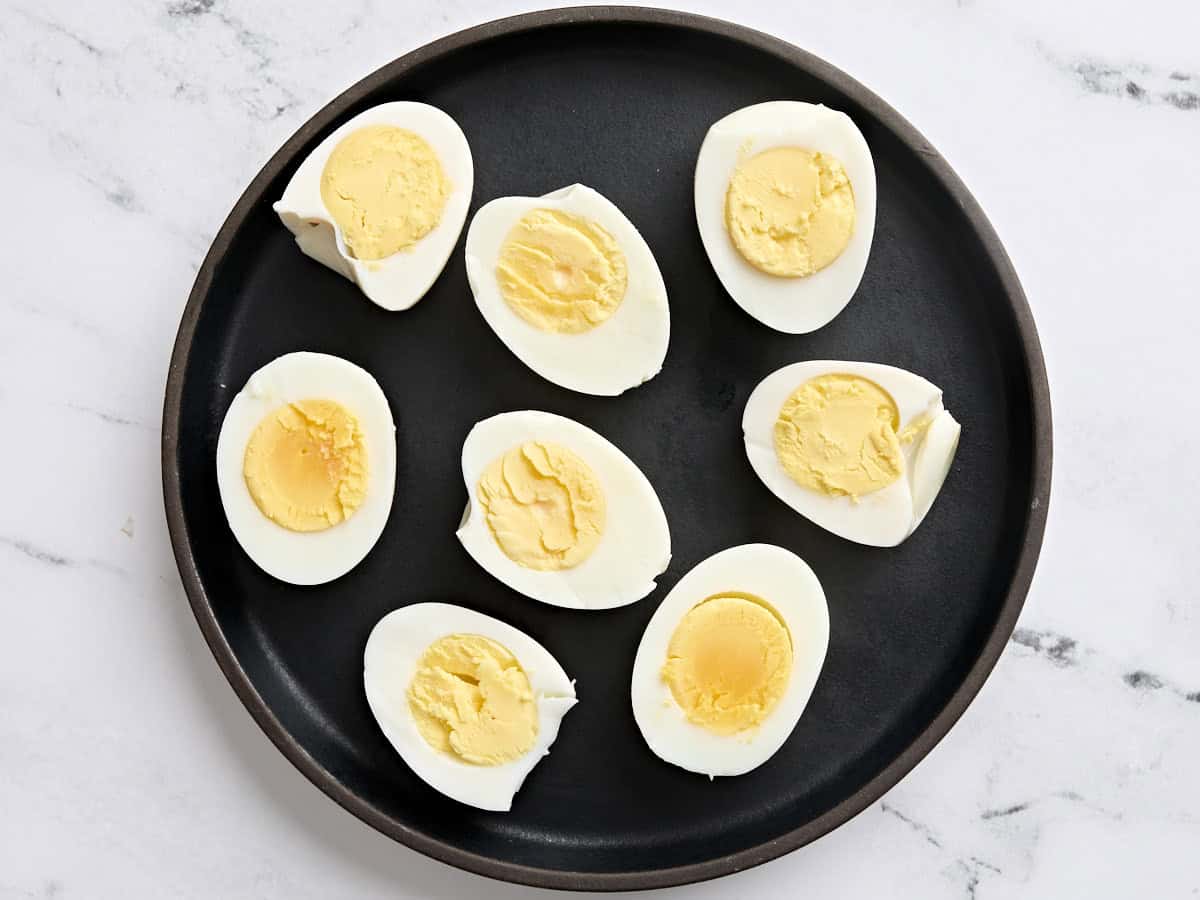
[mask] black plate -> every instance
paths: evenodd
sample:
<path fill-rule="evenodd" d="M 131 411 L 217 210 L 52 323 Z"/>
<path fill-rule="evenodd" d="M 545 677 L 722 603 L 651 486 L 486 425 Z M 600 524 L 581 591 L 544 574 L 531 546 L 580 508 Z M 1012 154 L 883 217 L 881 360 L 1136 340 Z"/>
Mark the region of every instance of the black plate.
<path fill-rule="evenodd" d="M 605 890 L 656 887 L 719 876 L 776 857 L 835 828 L 880 796 L 932 749 L 977 692 L 1009 637 L 1031 579 L 1045 521 L 1051 454 L 1049 399 L 1036 332 L 1015 274 L 982 212 L 942 158 L 890 107 L 845 74 L 784 42 L 737 26 L 679 13 L 623 8 L 587 8 L 533 14 L 488 24 L 433 43 L 380 69 L 322 109 L 272 158 L 233 209 L 200 270 L 178 334 L 167 387 L 163 433 L 164 488 L 172 540 L 187 594 L 212 652 L 239 696 L 284 755 L 336 801 L 383 832 L 433 857 L 493 877 L 552 887 Z M 372 305 L 348 282 L 302 255 L 269 208 L 302 158 L 341 122 L 371 105 L 398 99 L 428 101 L 455 117 L 476 156 L 474 208 L 499 195 L 536 195 L 579 180 L 611 198 L 642 231 L 660 264 L 671 297 L 672 338 L 664 369 L 654 380 L 616 399 L 582 397 L 543 381 L 513 357 L 484 323 L 469 296 L 460 246 L 428 296 L 409 312 L 388 313 Z M 826 666 L 800 725 L 777 757 L 748 775 L 713 782 L 662 763 L 645 746 L 630 714 L 629 675 L 640 634 L 661 598 L 688 569 L 717 550 L 752 540 L 792 548 L 812 565 L 828 593 L 832 633 Z M 783 336 L 750 319 L 724 294 L 705 257 L 694 221 L 691 173 L 707 126 L 738 107 L 780 97 L 822 102 L 851 114 L 873 150 L 878 176 L 878 223 L 867 273 L 854 301 L 830 324 L 811 336 Z M 350 574 L 329 585 L 304 589 L 277 582 L 254 567 L 232 538 L 215 489 L 214 455 L 219 426 L 232 398 L 256 367 L 299 348 L 341 355 L 373 371 L 392 403 L 398 427 L 397 500 L 375 551 Z M 500 411 L 540 408 L 576 418 L 610 438 L 640 466 L 659 491 L 672 527 L 673 561 L 652 596 L 620 610 L 585 615 L 524 600 L 477 568 L 453 537 L 465 501 L 458 452 L 471 423 Z M 552 755 L 534 770 L 509 814 L 487 814 L 445 799 L 417 779 L 388 745 L 369 713 L 361 684 L 361 653 L 373 623 L 399 605 L 428 600 L 456 602 L 502 618 L 540 640 L 578 681 L 579 705 L 567 718 Z M 896 550 L 877 550 L 842 541 L 793 514 L 757 480 L 743 457 L 741 410 L 755 383 L 781 365 L 813 357 L 879 361 L 913 370 L 938 384 L 964 429 L 961 448 L 940 498 L 917 534 Z"/>

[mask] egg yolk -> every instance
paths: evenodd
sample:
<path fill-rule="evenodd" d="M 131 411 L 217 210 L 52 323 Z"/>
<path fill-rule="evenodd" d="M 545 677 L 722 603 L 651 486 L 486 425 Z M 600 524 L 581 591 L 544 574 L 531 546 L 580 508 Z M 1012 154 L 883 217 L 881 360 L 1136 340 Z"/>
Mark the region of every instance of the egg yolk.
<path fill-rule="evenodd" d="M 409 130 L 385 125 L 375 125 L 356 130 L 340 141 L 328 157 L 320 181 L 321 199 L 342 233 L 350 255 L 362 260 L 382 259 L 411 246 L 434 229 L 440 220 L 451 188 L 436 154 L 423 138 Z"/>
<path fill-rule="evenodd" d="M 902 476 L 905 465 L 900 445 L 915 438 L 920 426 L 916 426 L 899 433 L 899 413 L 893 398 L 881 387 L 868 379 L 848 374 L 827 374 L 809 380 L 795 390 L 784 404 L 774 425 L 774 443 L 777 456 L 783 468 L 800 485 L 830 496 L 848 496 L 855 499 L 886 487 Z"/>
<path fill-rule="evenodd" d="M 428 745 L 461 761 L 482 766 L 497 766 L 519 758 L 532 749 L 538 733 L 537 703 L 527 675 L 513 654 L 500 643 L 479 635 L 452 634 L 437 640 L 423 652 L 407 694 L 410 711 L 419 732 Z"/>
<path fill-rule="evenodd" d="M 243 466 L 244 479 L 255 504 L 266 517 L 293 532 L 314 532 L 330 528 L 348 519 L 363 502 L 367 491 L 367 453 L 363 434 L 355 417 L 337 402 L 320 399 L 309 399 L 283 405 L 261 420 L 246 445 Z"/>
<path fill-rule="evenodd" d="M 625 257 L 614 238 L 599 225 L 586 219 L 556 210 L 538 209 L 525 214 L 507 235 L 499 253 L 496 272 L 502 296 L 513 311 L 528 323 L 543 331 L 568 334 L 588 331 L 608 319 L 623 301 L 627 286 L 627 266 Z"/>
<path fill-rule="evenodd" d="M 571 451 L 554 443 L 535 441 L 513 447 L 489 465 L 478 484 L 477 495 L 487 524 L 500 549 L 513 561 L 527 568 L 545 571 L 566 569 L 579 564 L 593 552 L 601 539 L 605 525 L 606 503 L 598 479 L 589 466 Z"/>
<path fill-rule="evenodd" d="M 719 735 L 732 735 L 755 727 L 765 720 L 785 693 L 794 659 L 790 633 L 776 611 L 762 599 L 750 594 L 732 592 L 713 595 L 691 608 L 678 624 L 670 640 L 662 675 L 673 697 L 689 721 Z"/>
<path fill-rule="evenodd" d="M 845 249 L 854 231 L 855 203 L 851 183 L 840 161 L 830 155 L 794 147 L 778 147 L 758 154 L 742 162 L 733 173 L 726 195 L 725 223 L 735 247 L 747 262 L 767 274 L 785 277 L 808 276 L 830 265 Z"/>

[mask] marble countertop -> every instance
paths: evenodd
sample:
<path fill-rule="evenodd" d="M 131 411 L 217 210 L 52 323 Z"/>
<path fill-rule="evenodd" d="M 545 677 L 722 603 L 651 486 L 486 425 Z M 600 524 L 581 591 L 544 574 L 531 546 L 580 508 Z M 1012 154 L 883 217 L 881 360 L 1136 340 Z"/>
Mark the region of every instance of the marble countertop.
<path fill-rule="evenodd" d="M 126 0 L 108 4 L 10 0 L 0 11 L 0 166 L 6 210 L 0 240 L 0 470 L 5 473 L 0 536 L 0 897 L 527 897 L 533 892 L 460 873 L 392 843 L 338 808 L 282 759 L 239 704 L 205 648 L 185 600 L 167 540 L 160 489 L 159 424 L 167 361 L 184 301 L 206 248 L 239 192 L 278 145 L 336 92 L 408 49 L 467 25 L 529 7 L 511 0 L 347 0 L 343 3 Z M 981 694 L 946 740 L 881 802 L 815 845 L 738 876 L 674 891 L 675 896 L 966 898 L 1200 896 L 1200 493 L 1197 338 L 1200 333 L 1200 44 L 1200 5 L 1188 0 L 1144 0 L 1134 6 L 1085 0 L 846 0 L 838 4 L 702 2 L 690 8 L 772 32 L 829 59 L 877 90 L 929 137 L 968 183 L 1004 239 L 1027 290 L 1046 351 L 1056 420 L 1055 483 L 1043 558 L 1016 634 Z"/>

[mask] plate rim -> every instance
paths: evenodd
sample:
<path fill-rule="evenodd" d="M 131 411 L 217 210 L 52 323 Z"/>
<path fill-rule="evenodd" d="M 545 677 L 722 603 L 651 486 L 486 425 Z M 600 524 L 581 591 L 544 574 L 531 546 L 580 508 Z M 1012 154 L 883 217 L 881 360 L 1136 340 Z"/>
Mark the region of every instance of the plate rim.
<path fill-rule="evenodd" d="M 198 271 L 183 312 L 169 364 L 163 408 L 161 456 L 164 502 L 171 545 L 188 601 L 208 647 L 238 698 L 273 744 L 312 783 L 350 813 L 382 833 L 420 853 L 469 872 L 517 884 L 565 890 L 623 891 L 672 887 L 720 877 L 773 860 L 827 834 L 869 807 L 909 773 L 942 740 L 979 692 L 1011 637 L 1031 583 L 1044 536 L 1050 495 L 1053 448 L 1050 395 L 1043 354 L 1027 299 L 1000 239 L 976 200 L 940 153 L 908 121 L 870 89 L 830 63 L 782 39 L 737 23 L 686 12 L 635 6 L 582 6 L 529 12 L 494 20 L 435 39 L 376 69 L 325 104 L 270 157 L 239 198 L 218 231 Z M 996 622 L 966 676 L 927 727 L 876 776 L 824 814 L 772 840 L 726 855 L 670 868 L 613 872 L 550 869 L 504 861 L 465 850 L 399 823 L 342 784 L 295 740 L 256 690 L 220 628 L 199 576 L 184 515 L 178 452 L 184 378 L 198 321 L 217 269 L 261 195 L 305 144 L 344 115 L 347 109 L 393 79 L 448 54 L 498 38 L 521 33 L 587 24 L 660 26 L 736 41 L 801 69 L 850 96 L 918 154 L 938 182 L 960 206 L 995 270 L 1013 311 L 1031 398 L 1032 441 L 1030 479 L 1033 494 L 1010 584 Z"/>

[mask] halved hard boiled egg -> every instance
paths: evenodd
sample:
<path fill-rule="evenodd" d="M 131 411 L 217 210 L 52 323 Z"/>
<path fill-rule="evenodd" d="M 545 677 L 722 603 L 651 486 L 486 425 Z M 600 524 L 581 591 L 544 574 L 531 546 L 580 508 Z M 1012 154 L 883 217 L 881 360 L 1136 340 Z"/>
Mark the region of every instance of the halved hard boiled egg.
<path fill-rule="evenodd" d="M 772 328 L 787 333 L 808 333 L 828 323 L 849 303 L 864 273 L 872 240 L 876 213 L 876 185 L 872 155 L 862 134 L 848 115 L 823 106 L 794 101 L 772 101 L 740 109 L 712 125 L 703 141 L 696 165 L 694 187 L 697 224 L 706 253 L 725 290 L 747 313 Z"/>
<path fill-rule="evenodd" d="M 407 310 L 425 295 L 443 269 L 463 228 L 473 189 L 473 164 L 470 149 L 462 131 L 450 116 L 435 107 L 416 102 L 393 102 L 376 106 L 352 118 L 323 140 L 298 168 L 273 208 L 305 254 L 355 282 L 369 299 L 387 310 Z"/>
<path fill-rule="evenodd" d="M 941 390 L 923 378 L 905 370 L 881 364 L 839 361 L 809 361 L 786 366 L 769 375 L 752 391 L 743 414 L 743 430 L 747 456 L 754 471 L 775 495 L 812 522 L 846 539 L 871 546 L 892 547 L 907 538 L 925 518 L 948 473 L 957 448 L 961 427 L 943 405 Z"/>
<path fill-rule="evenodd" d="M 665 514 L 655 491 L 640 469 L 617 447 L 591 429 L 570 419 L 537 410 L 504 413 L 476 423 L 465 440 L 462 453 L 462 470 L 469 501 L 456 536 L 478 565 L 509 587 L 533 599 L 553 605 L 587 610 L 604 609 L 630 604 L 650 593 L 670 560 L 670 536 Z"/>
<path fill-rule="evenodd" d="M 420 603 L 388 613 L 371 631 L 364 654 L 364 685 L 368 704 L 384 735 L 415 774 L 438 791 L 459 802 L 485 810 L 508 811 L 515 794 L 557 737 L 562 717 L 577 703 L 574 684 L 548 650 L 524 633 L 496 619 L 461 607 L 439 603 Z"/>
<path fill-rule="evenodd" d="M 829 636 L 828 610 L 822 587 L 807 563 L 789 551 L 773 545 L 749 544 L 723 550 L 696 565 L 670 591 L 649 622 L 638 649 L 632 674 L 631 695 L 634 718 L 652 752 L 667 762 L 712 777 L 744 774 L 767 761 L 791 735 L 812 693 L 825 658 Z"/>
<path fill-rule="evenodd" d="M 481 314 L 503 343 L 532 371 L 561 387 L 592 395 L 615 396 L 650 379 L 661 369 L 669 342 L 670 321 L 666 289 L 653 254 L 635 226 L 612 202 L 588 187 L 576 184 L 539 197 L 504 197 L 489 202 L 474 215 L 466 238 L 466 268 L 471 289 Z"/>
<path fill-rule="evenodd" d="M 396 463 L 395 427 L 388 402 L 376 380 L 366 371 L 338 356 L 298 351 L 279 357 L 255 372 L 233 400 L 221 426 L 216 451 L 217 485 L 231 530 L 249 557 L 270 575 L 292 584 L 309 585 L 328 582 L 355 567 L 376 543 L 388 519 L 394 495 Z"/>

